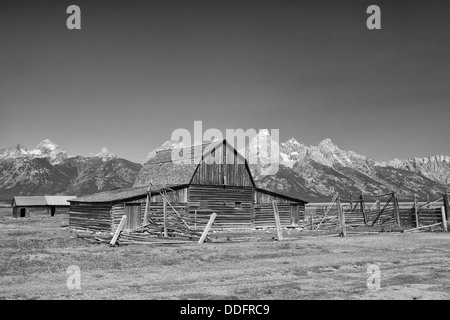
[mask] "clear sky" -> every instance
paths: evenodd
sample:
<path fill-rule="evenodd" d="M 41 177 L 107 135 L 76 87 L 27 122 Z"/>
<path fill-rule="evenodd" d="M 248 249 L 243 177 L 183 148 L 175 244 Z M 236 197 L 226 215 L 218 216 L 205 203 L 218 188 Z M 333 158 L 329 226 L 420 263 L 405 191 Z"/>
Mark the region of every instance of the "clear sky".
<path fill-rule="evenodd" d="M 307 145 L 316 144 L 325 138 L 331 138 L 341 149 L 354 151 L 380 161 L 450 153 L 450 1 L 391 1 L 300 1 L 215 1 L 209 0 L 109 1 L 18 1 L 0 1 L 0 149 L 19 143 L 31 148 L 47 137 L 70 153 L 88 155 L 106 146 L 110 151 L 133 161 L 139 161 L 150 151 L 169 139 L 173 130 L 179 128 L 193 129 L 193 120 L 202 120 L 204 128 L 279 129 L 282 142 L 292 137 Z M 381 30 L 368 30 L 366 9 L 371 3 L 381 7 Z M 68 30 L 66 8 L 74 3 L 81 8 L 81 30 Z"/>

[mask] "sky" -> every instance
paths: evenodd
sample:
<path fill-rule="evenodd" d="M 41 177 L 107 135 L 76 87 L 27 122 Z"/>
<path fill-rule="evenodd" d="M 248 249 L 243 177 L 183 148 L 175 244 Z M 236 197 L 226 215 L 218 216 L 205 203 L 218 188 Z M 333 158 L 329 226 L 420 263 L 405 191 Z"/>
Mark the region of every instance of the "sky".
<path fill-rule="evenodd" d="M 373 1 L 358 0 L 326 1 L 210 1 L 197 0 L 101 1 L 19 1 L 5 0 L 0 2 L 0 149 L 17 144 L 33 147 L 44 139 L 50 139 L 71 154 L 87 155 L 99 152 L 103 147 L 132 161 L 138 161 L 170 138 L 174 129 L 183 128 L 193 132 L 194 120 L 202 121 L 204 129 L 279 129 L 280 141 L 293 138 L 306 145 L 315 145 L 327 137 L 344 150 L 351 150 L 379 161 L 446 154 L 450 154 L 449 124 L 450 108 L 450 1 Z M 66 25 L 68 5 L 77 4 L 81 10 L 81 30 L 69 30 Z M 379 5 L 381 12 L 381 30 L 369 30 L 366 26 L 368 5 Z"/>

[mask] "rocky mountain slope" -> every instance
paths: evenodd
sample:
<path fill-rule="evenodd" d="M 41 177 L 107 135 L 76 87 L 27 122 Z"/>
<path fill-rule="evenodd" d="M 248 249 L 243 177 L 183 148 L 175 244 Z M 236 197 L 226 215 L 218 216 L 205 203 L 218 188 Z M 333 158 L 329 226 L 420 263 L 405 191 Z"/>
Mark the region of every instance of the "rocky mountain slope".
<path fill-rule="evenodd" d="M 44 140 L 36 148 L 31 150 L 19 145 L 0 150 L 0 200 L 8 201 L 15 195 L 45 195 L 63 194 L 81 196 L 101 191 L 132 186 L 142 165 L 121 158 L 103 149 L 100 153 L 89 156 L 73 156 L 64 151 L 57 145 L 48 140 Z"/>
<path fill-rule="evenodd" d="M 336 191 L 344 196 L 363 193 L 367 195 L 383 194 L 393 190 L 397 192 L 400 198 L 411 199 L 414 193 L 425 199 L 427 195 L 437 197 L 443 192 L 450 187 L 450 156 L 436 156 L 420 159 L 395 160 L 385 163 L 381 163 L 352 151 L 345 151 L 340 149 L 329 139 L 322 140 L 317 146 L 305 146 L 293 138 L 279 145 L 281 163 L 279 172 L 275 175 L 257 176 L 258 183 L 263 186 L 274 186 L 278 185 L 284 190 L 291 193 L 295 193 L 303 189 L 305 197 L 309 200 L 330 198 Z M 267 132 L 263 131 L 258 134 L 267 136 Z"/>

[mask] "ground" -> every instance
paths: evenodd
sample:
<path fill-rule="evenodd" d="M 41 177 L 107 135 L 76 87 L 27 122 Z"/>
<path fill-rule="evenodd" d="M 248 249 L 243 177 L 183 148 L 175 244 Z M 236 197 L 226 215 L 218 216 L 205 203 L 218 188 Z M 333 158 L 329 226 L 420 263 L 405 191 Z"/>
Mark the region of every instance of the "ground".
<path fill-rule="evenodd" d="M 13 219 L 9 208 L 0 208 L 0 299 L 237 299 L 450 299 L 450 233 L 437 232 L 403 233 L 388 232 L 379 234 L 351 235 L 345 237 L 311 238 L 324 234 L 319 232 L 292 230 L 284 230 L 284 238 L 298 238 L 299 240 L 276 241 L 276 231 L 238 232 L 233 234 L 215 233 L 211 237 L 231 240 L 220 243 L 165 245 L 135 245 L 111 247 L 105 244 L 91 244 L 86 240 L 78 238 L 76 232 L 68 230 L 68 216 L 64 214 L 53 217 L 39 216 Z M 368 289 L 368 265 L 378 265 L 380 272 L 380 289 Z M 80 289 L 69 290 L 67 284 L 69 276 L 67 270 L 72 265 L 80 268 Z"/>

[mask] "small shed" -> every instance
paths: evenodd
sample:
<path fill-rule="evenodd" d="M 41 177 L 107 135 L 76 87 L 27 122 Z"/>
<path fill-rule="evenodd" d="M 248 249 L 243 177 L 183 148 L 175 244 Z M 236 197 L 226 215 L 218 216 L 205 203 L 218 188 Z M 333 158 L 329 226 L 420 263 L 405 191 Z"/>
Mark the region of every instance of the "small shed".
<path fill-rule="evenodd" d="M 32 212 L 52 216 L 56 214 L 57 208 L 59 212 L 64 212 L 68 213 L 70 205 L 69 200 L 76 198 L 75 196 L 17 196 L 13 198 L 11 206 L 13 207 L 13 217 L 24 217 L 29 216 Z"/>

